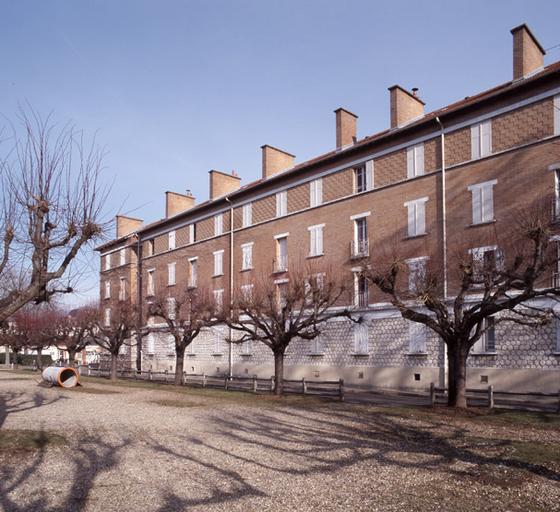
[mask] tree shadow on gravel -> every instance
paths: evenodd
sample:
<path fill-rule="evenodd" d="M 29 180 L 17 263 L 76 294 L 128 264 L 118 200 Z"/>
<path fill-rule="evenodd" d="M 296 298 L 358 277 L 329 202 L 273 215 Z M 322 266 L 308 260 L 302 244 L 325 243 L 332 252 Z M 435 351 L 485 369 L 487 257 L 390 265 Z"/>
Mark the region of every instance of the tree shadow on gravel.
<path fill-rule="evenodd" d="M 52 404 L 66 397 L 59 396 L 51 398 L 45 398 L 42 393 L 37 391 L 31 395 L 27 391 L 17 392 L 9 391 L 11 392 L 2 392 L 0 395 L 0 427 L 1 429 L 8 415 L 12 413 L 21 412 Z"/>
<path fill-rule="evenodd" d="M 68 457 L 66 464 L 72 466 L 72 480 L 70 488 L 61 502 L 57 499 L 58 504 L 51 504 L 46 489 L 49 479 L 57 479 L 62 475 L 50 474 L 39 475 L 41 465 L 46 462 L 47 449 L 45 443 L 36 451 L 26 456 L 18 456 L 16 460 L 5 461 L 0 464 L 0 509 L 6 512 L 49 512 L 80 511 L 84 510 L 95 479 L 100 473 L 110 470 L 118 464 L 119 451 L 129 444 L 129 440 L 124 440 L 116 444 L 107 442 L 99 436 L 85 436 L 76 441 L 76 446 Z M 35 493 L 37 497 L 31 494 Z"/>

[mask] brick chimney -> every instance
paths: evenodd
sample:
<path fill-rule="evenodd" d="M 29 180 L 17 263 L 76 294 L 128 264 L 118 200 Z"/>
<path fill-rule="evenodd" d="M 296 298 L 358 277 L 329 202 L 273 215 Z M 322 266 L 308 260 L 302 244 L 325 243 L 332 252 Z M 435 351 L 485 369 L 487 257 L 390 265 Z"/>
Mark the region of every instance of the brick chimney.
<path fill-rule="evenodd" d="M 342 108 L 339 108 L 334 111 L 336 116 L 336 149 L 352 144 L 356 141 L 357 131 L 357 122 L 358 116 L 349 111 Z"/>
<path fill-rule="evenodd" d="M 188 190 L 186 194 L 182 194 L 170 191 L 166 191 L 166 207 L 165 214 L 166 218 L 172 217 L 177 214 L 188 210 L 192 208 L 195 204 L 195 199 L 193 195 Z"/>
<path fill-rule="evenodd" d="M 390 108 L 391 128 L 399 127 L 411 121 L 424 115 L 424 102 L 420 100 L 416 93 L 417 89 L 413 89 L 412 93 L 397 85 L 388 88 L 390 92 Z"/>
<path fill-rule="evenodd" d="M 143 220 L 138 219 L 129 217 L 122 215 L 116 215 L 116 237 L 117 239 L 130 234 L 140 228 L 143 224 Z"/>
<path fill-rule="evenodd" d="M 513 36 L 513 80 L 522 78 L 543 67 L 545 51 L 526 24 L 522 24 L 512 29 L 511 32 Z"/>
<path fill-rule="evenodd" d="M 241 179 L 234 171 L 230 174 L 215 170 L 210 170 L 209 175 L 210 179 L 209 183 L 210 195 L 210 201 L 232 192 L 240 188 Z"/>
<path fill-rule="evenodd" d="M 261 146 L 262 154 L 262 178 L 267 178 L 290 168 L 294 165 L 295 156 L 287 152 L 268 145 Z"/>

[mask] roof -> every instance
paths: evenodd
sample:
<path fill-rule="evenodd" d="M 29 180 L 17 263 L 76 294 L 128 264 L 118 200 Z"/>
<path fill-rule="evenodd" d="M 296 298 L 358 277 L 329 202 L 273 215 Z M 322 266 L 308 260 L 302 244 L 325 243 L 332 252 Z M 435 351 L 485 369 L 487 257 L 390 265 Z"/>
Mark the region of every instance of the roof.
<path fill-rule="evenodd" d="M 174 216 L 155 221 L 140 228 L 136 233 L 141 233 L 182 217 L 191 215 L 193 212 L 203 210 L 211 204 L 216 204 L 225 200 L 225 197 L 231 198 L 268 183 L 289 176 L 320 163 L 324 163 L 333 158 L 348 154 L 369 145 L 429 124 L 437 118 L 442 118 L 482 103 L 497 96 L 526 86 L 560 71 L 560 60 L 527 77 L 509 81 L 475 95 L 470 96 L 424 115 L 417 120 L 400 127 L 387 129 L 359 140 L 352 145 L 342 149 L 335 149 L 299 164 L 287 170 L 267 178 L 260 178 L 243 186 L 226 196 L 222 196 L 213 200 L 208 200 Z M 96 249 L 100 250 L 109 246 L 118 240 L 113 240 Z"/>

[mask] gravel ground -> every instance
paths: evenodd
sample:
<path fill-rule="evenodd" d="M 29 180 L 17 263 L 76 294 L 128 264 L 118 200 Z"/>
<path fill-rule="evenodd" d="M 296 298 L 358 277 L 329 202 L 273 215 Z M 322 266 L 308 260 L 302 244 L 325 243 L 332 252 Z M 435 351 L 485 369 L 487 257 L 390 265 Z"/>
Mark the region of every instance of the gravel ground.
<path fill-rule="evenodd" d="M 560 510 L 560 457 L 530 463 L 517 457 L 516 447 L 528 447 L 529 456 L 537 457 L 534 446 L 545 451 L 560 442 L 560 427 L 533 426 L 515 427 L 487 423 L 443 414 L 296 399 L 278 401 L 233 393 L 173 391 L 87 382 L 80 391 L 38 387 L 34 379 L 0 371 L 0 428 L 37 430 L 65 435 L 67 445 L 46 447 L 33 451 L 0 452 L 0 509 L 7 511 L 94 511 L 171 510 L 208 511 L 411 511 L 438 510 L 501 511 Z"/>

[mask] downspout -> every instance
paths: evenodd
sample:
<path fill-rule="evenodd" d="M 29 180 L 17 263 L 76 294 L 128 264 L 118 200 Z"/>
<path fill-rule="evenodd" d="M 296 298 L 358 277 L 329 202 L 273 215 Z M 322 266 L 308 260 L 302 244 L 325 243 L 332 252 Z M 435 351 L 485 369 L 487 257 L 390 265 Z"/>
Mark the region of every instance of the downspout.
<path fill-rule="evenodd" d="M 443 301 L 447 308 L 448 292 L 448 276 L 447 253 L 446 198 L 446 174 L 445 151 L 445 136 L 444 127 L 439 117 L 434 118 L 440 127 L 441 165 L 441 174 L 442 180 L 441 184 L 442 202 L 442 247 L 443 269 Z M 447 344 L 443 343 L 444 359 L 443 370 L 440 379 L 440 387 L 444 388 L 446 387 L 448 372 Z"/>
<path fill-rule="evenodd" d="M 233 287 L 234 283 L 233 278 L 233 272 L 234 268 L 233 261 L 233 247 L 234 243 L 233 236 L 233 205 L 230 199 L 226 195 L 225 200 L 230 206 L 230 246 L 229 251 L 230 255 L 229 260 L 230 264 L 229 267 L 229 314 L 231 314 L 233 307 Z M 229 342 L 228 363 L 228 373 L 231 378 L 233 375 L 233 344 Z M 232 340 L 232 331 L 231 327 L 228 327 L 228 339 Z"/>
<path fill-rule="evenodd" d="M 137 241 L 137 261 L 136 272 L 137 294 L 137 329 L 136 336 L 137 340 L 136 363 L 136 368 L 139 373 L 142 369 L 142 338 L 141 334 L 142 322 L 142 271 L 142 247 L 140 241 L 140 236 L 136 233 Z"/>

